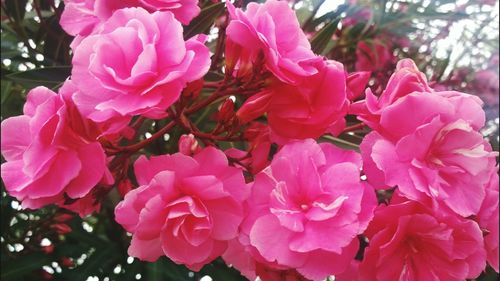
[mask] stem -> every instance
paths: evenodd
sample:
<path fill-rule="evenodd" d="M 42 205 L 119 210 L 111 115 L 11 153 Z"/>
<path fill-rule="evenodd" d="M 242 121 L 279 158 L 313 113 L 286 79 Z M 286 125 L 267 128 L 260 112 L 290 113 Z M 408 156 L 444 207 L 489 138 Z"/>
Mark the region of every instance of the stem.
<path fill-rule="evenodd" d="M 129 154 L 137 151 L 143 148 L 153 142 L 160 137 L 161 137 L 167 132 L 171 129 L 173 128 L 176 123 L 175 121 L 171 121 L 164 127 L 151 136 L 151 137 L 140 142 L 135 144 L 119 148 L 119 152 L 125 152 L 129 153 Z"/>
<path fill-rule="evenodd" d="M 217 40 L 216 50 L 214 55 L 210 69 L 216 69 L 219 64 L 220 60 L 221 61 L 224 50 L 226 34 L 226 28 L 228 24 L 228 16 L 229 18 L 227 11 L 225 12 L 226 19 L 219 28 L 219 34 Z"/>
<path fill-rule="evenodd" d="M 344 129 L 342 133 L 344 133 L 359 130 L 357 129 L 362 129 L 366 126 L 365 125 L 364 123 L 360 123 L 358 124 L 354 124 L 356 125 L 349 126 Z"/>
<path fill-rule="evenodd" d="M 209 105 L 214 102 L 218 99 L 224 96 L 225 95 L 222 95 L 220 91 L 216 91 L 210 96 L 206 99 L 199 103 L 192 106 L 188 108 L 183 112 L 186 114 L 190 114 L 195 112 Z"/>
<path fill-rule="evenodd" d="M 220 141 L 231 142 L 240 141 L 242 140 L 241 137 L 221 136 L 214 135 L 202 132 L 201 131 L 191 130 L 191 133 L 195 136 L 201 138 L 208 139 L 214 141 Z"/>
<path fill-rule="evenodd" d="M 217 82 L 205 82 L 203 86 L 203 87 L 208 88 L 213 88 L 217 89 L 221 87 L 223 81 L 219 81 Z"/>

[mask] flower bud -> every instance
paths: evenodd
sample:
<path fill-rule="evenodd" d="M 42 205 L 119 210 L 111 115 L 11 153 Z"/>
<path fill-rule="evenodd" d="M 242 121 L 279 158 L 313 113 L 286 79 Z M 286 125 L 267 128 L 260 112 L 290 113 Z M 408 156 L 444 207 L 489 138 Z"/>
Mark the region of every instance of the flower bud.
<path fill-rule="evenodd" d="M 347 80 L 347 91 L 348 99 L 352 101 L 360 97 L 364 92 L 369 81 L 371 76 L 371 72 L 369 71 L 361 71 L 359 72 L 355 72 L 348 75 Z"/>
<path fill-rule="evenodd" d="M 50 227 L 54 230 L 59 234 L 62 235 L 69 233 L 72 231 L 71 226 L 70 228 L 67 224 L 61 223 L 57 223 L 59 224 L 54 224 Z"/>
<path fill-rule="evenodd" d="M 41 250 L 45 253 L 47 254 L 51 254 L 54 250 L 54 248 L 55 248 L 53 244 L 47 246 L 43 246 Z"/>
<path fill-rule="evenodd" d="M 220 107 L 219 110 L 216 115 L 216 119 L 221 122 L 224 123 L 228 122 L 233 118 L 235 114 L 234 109 L 234 101 L 228 98 L 224 102 Z"/>
<path fill-rule="evenodd" d="M 65 222 L 73 218 L 73 216 L 74 215 L 65 213 L 61 213 L 54 216 L 54 221 L 59 222 Z"/>
<path fill-rule="evenodd" d="M 188 135 L 183 135 L 180 137 L 178 145 L 179 145 L 179 152 L 185 155 L 191 156 L 195 154 L 201 150 L 197 141 L 194 136 L 194 135 L 190 134 Z"/>
<path fill-rule="evenodd" d="M 66 257 L 62 257 L 60 261 L 61 265 L 65 267 L 74 267 L 75 265 L 75 264 L 71 258 Z"/>
<path fill-rule="evenodd" d="M 203 83 L 204 83 L 203 79 L 199 79 L 192 82 L 188 83 L 182 94 L 184 97 L 192 99 L 196 99 L 198 97 L 200 93 L 203 88 Z"/>
<path fill-rule="evenodd" d="M 250 97 L 243 105 L 236 114 L 240 121 L 244 123 L 251 121 L 259 117 L 264 114 L 267 109 L 271 99 L 271 92 L 267 91 L 262 92 L 257 94 Z"/>
<path fill-rule="evenodd" d="M 118 191 L 121 197 L 124 198 L 127 193 L 131 190 L 132 190 L 132 185 L 129 179 L 126 179 L 122 181 L 118 184 Z"/>

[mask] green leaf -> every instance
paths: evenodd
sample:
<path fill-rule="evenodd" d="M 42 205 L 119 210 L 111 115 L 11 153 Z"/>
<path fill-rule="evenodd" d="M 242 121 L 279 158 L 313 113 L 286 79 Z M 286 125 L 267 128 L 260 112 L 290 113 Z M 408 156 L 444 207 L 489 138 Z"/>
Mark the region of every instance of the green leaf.
<path fill-rule="evenodd" d="M 213 71 L 209 71 L 205 76 L 204 79 L 207 81 L 220 81 L 224 79 L 225 75 L 218 72 Z"/>
<path fill-rule="evenodd" d="M 342 139 L 328 135 L 326 135 L 321 138 L 342 148 L 350 150 L 354 150 L 359 151 L 359 145 L 356 144 L 343 139 Z"/>
<path fill-rule="evenodd" d="M 50 264 L 51 260 L 47 255 L 40 253 L 33 253 L 22 257 L 10 260 L 2 264 L 2 270 L 0 276 L 0 280 L 5 281 L 15 281 L 22 280 L 26 276 L 30 274 L 33 270 L 41 269 L 45 265 Z"/>
<path fill-rule="evenodd" d="M 24 16 L 26 12 L 26 5 L 28 1 L 26 0 L 5 0 L 5 10 L 8 15 L 14 19 L 14 21 L 20 21 L 24 19 Z"/>
<path fill-rule="evenodd" d="M 184 38 L 188 39 L 198 34 L 203 33 L 208 33 L 216 18 L 222 14 L 225 9 L 225 3 L 224 2 L 213 4 L 202 9 L 199 15 L 191 21 L 191 22 L 184 30 Z"/>
<path fill-rule="evenodd" d="M 201 276 L 206 275 L 210 276 L 214 280 L 222 280 L 243 281 L 247 281 L 248 279 L 242 276 L 238 271 L 231 267 L 229 267 L 220 259 L 218 259 L 213 262 L 203 267 L 200 272 Z"/>
<path fill-rule="evenodd" d="M 325 50 L 333 35 L 337 29 L 340 21 L 340 19 L 337 19 L 327 24 L 322 30 L 317 33 L 311 41 L 311 46 L 314 53 L 318 54 L 322 54 Z"/>
<path fill-rule="evenodd" d="M 329 12 L 317 18 L 313 19 L 310 26 L 307 27 L 308 30 L 312 32 L 311 27 L 315 27 L 322 23 L 326 22 L 330 22 L 338 18 L 345 12 L 349 12 L 351 9 L 348 10 L 349 6 L 345 4 L 343 4 L 338 6 L 338 8 L 334 11 Z M 356 10 L 354 7 L 352 10 Z"/>
<path fill-rule="evenodd" d="M 68 78 L 71 73 L 71 67 L 67 66 L 60 66 L 56 67 L 48 67 L 35 69 L 26 71 L 18 72 L 6 75 L 5 78 L 20 84 L 29 89 L 39 86 L 45 86 L 49 88 L 55 87 L 62 83 Z"/>
<path fill-rule="evenodd" d="M 62 275 L 68 278 L 67 280 L 78 280 L 82 277 L 95 276 L 99 276 L 103 274 L 108 274 L 113 270 L 112 266 L 115 266 L 120 257 L 117 253 L 121 253 L 116 245 L 117 244 L 108 244 L 108 246 L 101 248 L 95 248 L 95 251 L 89 256 L 85 260 L 83 264 L 77 266 L 76 268 L 65 271 Z"/>
<path fill-rule="evenodd" d="M 1 104 L 3 105 L 8 98 L 12 91 L 11 90 L 12 82 L 10 81 L 3 81 L 2 79 L 1 84 Z"/>
<path fill-rule="evenodd" d="M 153 263 L 146 263 L 146 275 L 148 281 L 184 281 L 193 280 L 189 276 L 189 270 L 185 267 L 181 265 L 177 265 L 167 258 L 162 256 L 159 260 Z"/>

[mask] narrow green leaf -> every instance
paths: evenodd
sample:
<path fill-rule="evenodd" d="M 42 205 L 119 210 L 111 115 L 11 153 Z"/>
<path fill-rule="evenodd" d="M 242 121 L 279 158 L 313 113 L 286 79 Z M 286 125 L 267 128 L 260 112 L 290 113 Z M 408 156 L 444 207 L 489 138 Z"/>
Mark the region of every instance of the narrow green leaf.
<path fill-rule="evenodd" d="M 52 67 L 40 68 L 26 71 L 18 72 L 6 75 L 5 78 L 20 84 L 29 89 L 39 86 L 45 86 L 49 88 L 55 87 L 66 80 L 71 73 L 71 67 L 67 66 L 59 66 L 57 67 Z"/>
<path fill-rule="evenodd" d="M 109 273 L 113 268 L 116 264 L 120 257 L 116 254 L 120 252 L 115 244 L 108 244 L 108 246 L 101 248 L 96 248 L 94 252 L 87 258 L 83 264 L 79 265 L 74 269 L 67 270 L 61 274 L 69 279 L 67 280 L 77 280 L 84 276 L 86 277 L 91 276 L 98 276 L 104 273 Z"/>
<path fill-rule="evenodd" d="M 346 149 L 359 151 L 359 145 L 356 144 L 339 138 L 328 135 L 326 135 L 321 138 L 340 147 Z"/>
<path fill-rule="evenodd" d="M 26 12 L 26 6 L 28 1 L 26 0 L 5 0 L 5 4 L 6 10 L 5 8 L 6 13 L 16 21 L 20 21 L 24 19 L 24 16 Z"/>
<path fill-rule="evenodd" d="M 321 30 L 315 35 L 311 41 L 311 46 L 314 53 L 318 54 L 322 54 L 325 49 L 327 46 L 336 30 L 337 30 L 340 19 L 337 19 L 329 23 Z"/>
<path fill-rule="evenodd" d="M 199 15 L 194 19 L 192 21 L 184 30 L 184 37 L 187 39 L 192 37 L 198 34 L 204 33 L 208 33 L 216 18 L 222 14 L 225 9 L 225 3 L 222 2 L 220 3 L 213 4 L 202 9 Z"/>
<path fill-rule="evenodd" d="M 51 260 L 47 255 L 40 253 L 34 253 L 29 255 L 25 256 L 2 263 L 2 268 L 0 276 L 0 280 L 5 281 L 16 281 L 21 280 L 30 273 L 35 270 L 40 269 L 45 265 L 50 264 Z"/>
<path fill-rule="evenodd" d="M 146 271 L 147 277 L 146 275 L 148 281 L 187 281 L 192 279 L 189 276 L 189 270 L 184 266 L 176 264 L 167 258 L 162 256 L 159 260 L 153 263 L 146 263 Z"/>
<path fill-rule="evenodd" d="M 11 90 L 12 82 L 10 81 L 1 81 L 1 104 L 3 105 L 4 103 L 7 99 L 11 93 L 12 92 Z"/>

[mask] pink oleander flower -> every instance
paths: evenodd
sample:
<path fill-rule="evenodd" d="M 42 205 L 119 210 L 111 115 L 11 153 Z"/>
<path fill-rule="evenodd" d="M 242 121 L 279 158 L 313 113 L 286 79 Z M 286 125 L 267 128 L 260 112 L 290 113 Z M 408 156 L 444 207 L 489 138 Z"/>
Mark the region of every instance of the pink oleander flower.
<path fill-rule="evenodd" d="M 477 216 L 477 221 L 481 229 L 485 230 L 486 234 L 484 238 L 485 246 L 487 254 L 487 261 L 496 272 L 499 272 L 499 234 L 500 236 L 499 227 L 499 184 L 498 167 L 497 167 L 491 171 L 491 176 L 486 188 L 485 198 L 482 204 L 479 212 Z"/>
<path fill-rule="evenodd" d="M 346 27 L 353 26 L 359 23 L 367 22 L 368 21 L 373 17 L 373 13 L 371 8 L 369 7 L 363 7 L 358 6 L 361 4 L 354 3 L 351 3 L 351 5 L 359 5 L 357 6 L 361 8 L 358 10 L 351 15 L 344 19 L 343 18 L 342 25 Z"/>
<path fill-rule="evenodd" d="M 483 70 L 479 71 L 475 74 L 474 79 L 472 82 L 473 90 L 487 105 L 492 106 L 497 105 L 498 107 L 499 101 L 500 83 L 498 71 L 491 70 L 487 69 L 488 70 Z"/>
<path fill-rule="evenodd" d="M 155 261 L 161 256 L 165 255 L 178 264 L 184 264 L 191 269 L 197 271 L 204 265 L 211 262 L 225 251 L 229 240 L 234 239 L 238 234 L 238 228 L 243 218 L 242 202 L 247 198 L 249 192 L 241 170 L 230 166 L 224 153 L 212 147 L 207 147 L 192 157 L 179 153 L 171 155 L 153 156 L 149 159 L 143 156 L 136 161 L 134 166 L 136 177 L 140 187 L 129 192 L 115 209 L 116 221 L 132 234 L 132 240 L 128 251 L 129 255 L 147 261 Z"/>
<path fill-rule="evenodd" d="M 359 101 L 351 105 L 350 109 L 350 113 L 358 116 L 358 119 L 362 121 L 373 129 L 377 128 L 380 121 L 380 115 L 384 108 L 392 104 L 403 97 L 414 92 L 434 92 L 429 86 L 425 75 L 421 73 L 415 64 L 411 59 L 403 59 L 398 62 L 396 70 L 389 80 L 386 88 L 378 99 L 369 88 L 366 91 L 366 96 L 365 100 Z"/>
<path fill-rule="evenodd" d="M 226 2 L 230 15 L 230 21 L 227 28 L 226 61 L 228 71 L 235 71 L 235 75 L 239 77 L 250 75 L 258 68 L 263 66 L 280 80 L 287 83 L 295 83 L 306 77 L 316 74 L 318 70 L 313 63 L 323 59 L 312 52 L 310 44 L 301 28 L 294 12 L 285 1 L 269 0 L 262 4 L 248 3 L 246 11 L 236 9 L 228 0 Z"/>
<path fill-rule="evenodd" d="M 97 122 L 105 122 L 115 118 L 129 118 L 134 115 L 142 115 L 149 118 L 163 118 L 166 114 L 166 109 L 177 100 L 187 83 L 201 78 L 208 71 L 210 63 L 209 50 L 203 43 L 203 36 L 184 41 L 181 24 L 174 18 L 172 13 L 159 11 L 152 14 L 141 8 L 125 8 L 114 13 L 98 30 L 87 37 L 76 47 L 73 59 L 72 79 L 80 90 L 74 97 L 75 102 L 84 115 Z"/>
<path fill-rule="evenodd" d="M 235 268 L 244 276 L 249 280 L 256 280 L 257 276 L 263 281 L 311 281 L 298 273 L 296 270 L 277 265 L 276 263 L 269 263 L 262 258 L 262 262 L 257 261 L 249 252 L 251 249 L 241 244 L 237 238 L 228 243 L 228 248 L 222 257 L 226 262 L 229 265 Z"/>
<path fill-rule="evenodd" d="M 375 194 L 372 188 L 360 180 L 361 157 L 353 151 L 344 151 L 329 143 L 319 144 L 310 139 L 285 145 L 275 156 L 270 167 L 257 175 L 247 205 L 247 212 L 238 240 L 254 260 L 276 270 L 294 269 L 306 278 L 313 280 L 323 280 L 330 275 L 340 273 L 346 269 L 358 250 L 358 235 L 362 233 L 371 219 L 376 203 Z M 225 261 L 237 267 L 243 265 L 247 275 L 252 265 L 239 258 L 231 259 L 231 255 L 225 254 Z"/>
<path fill-rule="evenodd" d="M 356 71 L 374 71 L 381 70 L 389 66 L 393 61 L 395 57 L 392 53 L 391 47 L 387 42 L 383 42 L 379 39 L 375 39 L 369 42 L 364 41 L 360 41 L 357 45 L 356 54 L 356 63 L 355 65 Z"/>
<path fill-rule="evenodd" d="M 186 25 L 196 16 L 200 13 L 200 9 L 198 6 L 198 0 L 107 0 L 64 0 L 65 8 L 61 16 L 60 23 L 63 29 L 69 34 L 73 36 L 88 36 L 101 23 L 111 17 L 114 12 L 120 9 L 130 7 L 141 7 L 152 13 L 156 11 L 168 11 L 172 12 L 177 20 Z"/>
<path fill-rule="evenodd" d="M 1 175 L 8 193 L 20 201 L 23 207 L 33 209 L 40 208 L 49 204 L 55 204 L 78 212 L 83 216 L 91 212 L 95 209 L 90 199 L 82 202 L 67 203 L 81 198 L 89 198 L 94 187 L 100 183 L 112 183 L 107 171 L 105 151 L 96 139 L 101 134 L 96 125 L 81 116 L 70 99 L 74 88 L 68 80 L 57 94 L 44 87 L 38 87 L 30 91 L 23 109 L 24 115 L 8 118 L 1 123 L 1 151 L 6 161 L 1 167 Z"/>
<path fill-rule="evenodd" d="M 342 64 L 331 60 L 323 63 L 319 73 L 310 77 L 296 86 L 276 81 L 262 92 L 249 98 L 236 114 L 245 123 L 267 112 L 268 122 L 273 133 L 284 139 L 297 139 L 316 138 L 328 132 L 335 134 L 342 130 L 345 125 L 345 116 L 347 112 L 349 102 L 346 93 L 346 78 Z"/>
<path fill-rule="evenodd" d="M 377 187 L 396 186 L 403 195 L 413 200 L 423 200 L 430 198 L 445 205 L 458 214 L 465 217 L 477 214 L 485 195 L 484 185 L 489 181 L 489 172 L 494 166 L 496 153 L 492 152 L 491 146 L 478 131 L 484 124 L 485 117 L 481 107 L 481 102 L 477 97 L 456 92 L 441 92 L 436 94 L 422 93 L 414 93 L 400 99 L 395 103 L 385 108 L 380 116 L 380 130 L 369 133 L 364 139 L 361 146 L 364 163 L 364 169 L 370 183 Z"/>
<path fill-rule="evenodd" d="M 359 268 L 360 272 L 359 280 L 368 281 L 383 281 L 387 280 L 416 281 L 441 280 L 460 281 L 477 277 L 485 267 L 486 254 L 484 250 L 482 232 L 474 221 L 464 219 L 454 215 L 434 211 L 414 201 L 403 201 L 386 206 L 381 204 L 375 212 L 375 216 L 365 233 L 369 240 L 369 245 L 365 251 L 363 260 Z"/>
<path fill-rule="evenodd" d="M 348 269 L 342 273 L 337 275 L 335 275 L 335 281 L 362 281 L 359 277 L 359 269 L 360 261 L 356 260 L 352 260 Z"/>

